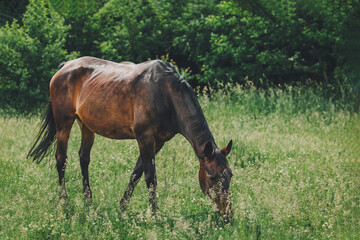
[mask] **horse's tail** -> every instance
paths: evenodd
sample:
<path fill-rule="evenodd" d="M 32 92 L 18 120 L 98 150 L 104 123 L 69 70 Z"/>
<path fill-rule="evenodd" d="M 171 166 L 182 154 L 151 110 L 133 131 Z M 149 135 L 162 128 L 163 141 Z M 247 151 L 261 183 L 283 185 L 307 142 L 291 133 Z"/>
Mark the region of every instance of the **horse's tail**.
<path fill-rule="evenodd" d="M 40 163 L 47 154 L 48 154 L 50 146 L 52 145 L 56 138 L 56 127 L 54 119 L 52 107 L 51 102 L 50 102 L 47 108 L 42 120 L 42 124 L 39 132 L 37 136 L 34 144 L 30 150 L 27 156 L 27 158 L 32 158 L 33 161 L 36 161 L 36 163 Z"/>
<path fill-rule="evenodd" d="M 59 64 L 58 69 L 59 70 L 64 66 L 66 62 L 63 62 Z"/>

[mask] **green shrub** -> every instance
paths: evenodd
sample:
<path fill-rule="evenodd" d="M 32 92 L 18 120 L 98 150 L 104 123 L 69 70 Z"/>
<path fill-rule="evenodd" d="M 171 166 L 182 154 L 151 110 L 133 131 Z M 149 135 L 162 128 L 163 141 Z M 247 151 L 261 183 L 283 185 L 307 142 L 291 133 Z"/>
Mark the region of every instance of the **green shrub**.
<path fill-rule="evenodd" d="M 100 34 L 99 38 L 96 43 L 100 53 L 103 58 L 119 62 L 122 61 L 129 61 L 140 62 L 148 59 L 157 54 L 162 54 L 161 42 L 161 33 L 159 23 L 154 6 L 151 1 L 143 0 L 139 1 L 123 0 L 111 0 L 104 5 L 94 17 L 94 27 Z"/>
<path fill-rule="evenodd" d="M 262 88 L 277 87 L 284 89 L 288 86 L 320 86 L 327 94 L 328 99 L 340 99 L 345 103 L 352 105 L 359 103 L 360 82 L 359 63 L 360 9 L 359 0 L 318 0 L 314 1 L 272 0 L 228 0 L 224 1 L 206 0 L 191 1 L 187 0 L 91 0 L 82 2 L 69 0 L 43 0 L 31 1 L 21 23 L 15 21 L 0 28 L 1 49 L 0 70 L 0 102 L 2 106 L 29 109 L 46 100 L 48 95 L 48 82 L 59 63 L 75 56 L 74 51 L 83 56 L 90 55 L 118 62 L 123 61 L 141 62 L 167 55 L 171 59 L 182 69 L 187 69 L 192 85 L 210 85 L 215 86 L 230 82 Z"/>
<path fill-rule="evenodd" d="M 217 4 L 215 13 L 207 17 L 205 22 L 206 28 L 213 30 L 209 40 L 211 51 L 202 53 L 200 59 L 202 66 L 203 82 L 230 81 L 242 83 L 250 80 L 257 86 L 263 86 L 304 82 L 329 84 L 334 88 L 338 87 L 339 70 L 344 68 L 344 46 L 346 41 L 343 30 L 347 19 L 354 14 L 354 3 L 350 1 L 290 1 L 286 0 L 278 1 L 267 1 L 260 0 L 245 4 L 241 1 L 223 1 Z"/>
<path fill-rule="evenodd" d="M 65 48 L 65 39 L 69 26 L 64 26 L 64 19 L 51 8 L 46 0 L 37 1 L 31 0 L 23 17 L 23 26 L 20 26 L 15 20 L 11 25 L 7 24 L 0 29 L 0 41 L 2 45 L 0 49 L 0 55 L 2 56 L 0 60 L 0 99 L 1 105 L 5 108 L 14 108 L 23 111 L 27 111 L 36 108 L 38 104 L 41 104 L 47 101 L 49 97 L 49 82 L 52 76 L 56 72 L 58 64 L 73 57 L 77 54 L 68 54 Z"/>
<path fill-rule="evenodd" d="M 97 41 L 102 30 L 94 28 L 94 20 L 93 18 L 94 14 L 98 12 L 108 0 L 89 0 L 83 1 L 61 0 L 49 0 L 51 5 L 65 20 L 65 25 L 71 25 L 71 27 L 68 31 L 66 37 L 66 41 L 65 46 L 68 52 L 77 51 L 83 56 L 101 56 L 94 41 Z"/>

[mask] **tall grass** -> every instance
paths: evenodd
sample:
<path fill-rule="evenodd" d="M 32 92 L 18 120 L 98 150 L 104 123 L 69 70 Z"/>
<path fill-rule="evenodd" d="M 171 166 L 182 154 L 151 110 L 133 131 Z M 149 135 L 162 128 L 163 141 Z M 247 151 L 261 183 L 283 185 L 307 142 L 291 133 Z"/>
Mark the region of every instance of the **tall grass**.
<path fill-rule="evenodd" d="M 58 201 L 57 173 L 53 156 L 45 163 L 37 165 L 26 160 L 25 156 L 38 130 L 39 119 L 35 117 L 27 118 L 4 117 L 0 119 L 0 239 L 48 238 L 93 239 L 99 238 L 132 239 L 258 239 L 282 239 L 335 238 L 358 239 L 360 220 L 360 120 L 358 115 L 342 108 L 338 103 L 326 100 L 312 90 L 298 89 L 259 91 L 252 89 L 244 90 L 236 86 L 216 93 L 210 90 L 210 94 L 200 97 L 200 103 L 219 147 L 223 147 L 231 138 L 235 144 L 228 158 L 234 174 L 230 188 L 232 195 L 234 214 L 232 221 L 228 222 L 217 215 L 210 200 L 202 194 L 197 178 L 198 161 L 188 142 L 179 135 L 166 144 L 157 156 L 158 196 L 159 211 L 154 217 L 148 213 L 147 191 L 143 178 L 135 190 L 128 209 L 125 213 L 120 212 L 119 201 L 126 187 L 139 152 L 135 140 L 115 141 L 96 136 L 90 167 L 90 182 L 93 192 L 93 203 L 89 205 L 83 200 L 80 165 L 77 153 L 80 146 L 80 130 L 74 124 L 69 144 L 66 181 L 69 200 L 67 205 Z"/>

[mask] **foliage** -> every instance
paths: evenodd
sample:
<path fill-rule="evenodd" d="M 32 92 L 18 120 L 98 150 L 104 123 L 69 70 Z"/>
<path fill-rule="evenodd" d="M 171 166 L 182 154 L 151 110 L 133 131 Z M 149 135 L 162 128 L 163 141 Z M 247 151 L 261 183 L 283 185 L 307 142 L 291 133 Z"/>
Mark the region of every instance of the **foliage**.
<path fill-rule="evenodd" d="M 15 20 L 11 25 L 7 24 L 0 29 L 0 40 L 1 44 L 0 53 L 2 57 L 0 60 L 0 100 L 2 107 L 11 107 L 21 110 L 34 109 L 36 105 L 47 101 L 48 97 L 48 88 L 49 82 L 57 67 L 61 62 L 66 60 L 75 56 L 73 53 L 69 55 L 65 48 L 65 39 L 66 33 L 69 27 L 64 25 L 64 20 L 49 5 L 45 0 L 38 1 L 32 0 L 28 6 L 23 18 L 23 26 L 20 26 Z"/>
<path fill-rule="evenodd" d="M 11 21 L 15 19 L 19 21 L 22 19 L 22 15 L 23 15 L 29 2 L 29 0 L 19 0 L 15 1 L 11 0 L 1 0 L 0 3 L 0 25 L 5 25 L 5 23 Z"/>
<path fill-rule="evenodd" d="M 255 1 L 249 6 L 242 7 L 242 2 L 238 3 L 231 1 L 223 1 L 217 5 L 217 11 L 212 15 L 208 16 L 205 23 L 213 32 L 210 38 L 211 50 L 202 56 L 204 79 L 205 82 L 230 80 L 241 83 L 250 80 L 257 86 L 292 83 L 309 81 L 319 83 L 330 84 L 334 87 L 338 87 L 335 82 L 337 78 L 336 73 L 343 64 L 344 58 L 342 50 L 344 42 L 344 37 L 342 33 L 346 18 L 354 14 L 353 1 L 291 1 L 287 0 L 277 1 L 261 1 Z"/>
<path fill-rule="evenodd" d="M 97 32 L 93 27 L 93 15 L 103 6 L 106 1 L 102 0 L 89 0 L 83 1 L 61 0 L 48 0 L 54 8 L 65 20 L 65 25 L 70 25 L 71 27 L 68 31 L 66 37 L 66 41 L 65 45 L 67 50 L 70 52 L 75 51 L 80 52 L 84 56 L 98 56 L 96 50 L 96 46 L 95 42 L 98 38 L 101 29 L 97 29 Z"/>
<path fill-rule="evenodd" d="M 277 89 L 267 91 L 250 88 L 245 90 L 240 86 L 224 86 L 224 90 L 212 91 L 211 100 L 207 94 L 199 99 L 209 126 L 219 146 L 222 147 L 233 138 L 233 147 L 228 159 L 234 175 L 230 187 L 234 216 L 230 223 L 218 216 L 209 198 L 202 194 L 197 177 L 199 166 L 197 158 L 186 139 L 179 135 L 167 143 L 156 156 L 157 178 L 157 197 L 159 210 L 155 216 L 148 214 L 147 188 L 143 177 L 138 184 L 126 212 L 120 212 L 119 202 L 127 184 L 139 153 L 136 140 L 116 141 L 97 136 L 91 153 L 90 178 L 93 194 L 93 203 L 89 206 L 82 195 L 82 179 L 78 153 L 81 135 L 78 126 L 74 124 L 69 142 L 67 167 L 65 175 L 69 200 L 68 205 L 58 200 L 58 180 L 54 155 L 44 164 L 35 164 L 24 160 L 38 129 L 39 118 L 0 118 L 0 179 L 0 206 L 1 239 L 153 239 L 349 239 L 358 239 L 360 217 L 359 198 L 360 194 L 359 175 L 359 166 L 360 116 L 338 108 L 336 103 L 319 96 L 311 89 L 289 88 L 285 91 Z"/>
<path fill-rule="evenodd" d="M 97 42 L 98 46 L 103 57 L 115 61 L 124 61 L 129 60 L 137 62 L 147 59 L 151 56 L 161 53 L 160 41 L 160 30 L 157 28 L 159 24 L 155 12 L 155 10 L 149 1 L 145 0 L 138 1 L 124 0 L 111 0 L 105 4 L 103 8 L 97 13 L 95 17 L 97 25 L 95 25 L 96 28 L 101 34 Z M 150 47 L 143 47 L 145 46 L 152 46 Z"/>
<path fill-rule="evenodd" d="M 74 57 L 73 52 L 79 52 L 80 56 L 89 55 L 119 62 L 124 61 L 141 62 L 168 54 L 181 69 L 191 69 L 190 83 L 194 86 L 216 85 L 230 82 L 262 88 L 304 85 L 309 86 L 321 86 L 329 99 L 336 98 L 353 105 L 360 102 L 360 74 L 358 66 L 360 62 L 360 30 L 360 0 L 318 0 L 314 1 L 302 0 L 255 0 L 251 1 L 241 0 L 177 0 L 135 0 L 89 0 L 85 1 L 59 0 L 43 0 L 37 2 L 31 1 L 22 23 L 13 22 L 2 27 L 0 31 L 3 44 L 0 50 L 3 55 L 0 78 L 0 91 L 6 95 L 17 94 L 11 84 L 17 89 L 23 89 L 21 94 L 28 94 L 29 103 L 38 102 L 47 99 L 48 93 L 43 85 L 48 81 L 60 62 Z M 16 101 L 13 106 L 18 108 L 25 104 Z M 37 91 L 35 86 L 41 86 Z"/>
<path fill-rule="evenodd" d="M 184 67 L 188 67 L 189 63 L 197 61 L 196 56 L 199 51 L 195 52 L 198 45 L 204 43 L 198 41 L 199 36 L 195 35 L 199 26 L 201 29 L 201 24 L 197 19 L 209 8 L 214 5 L 212 1 L 206 0 L 198 1 L 195 3 L 191 1 L 166 1 L 144 0 L 137 1 L 119 0 L 109 0 L 94 16 L 94 31 L 102 33 L 96 42 L 102 57 L 116 61 L 122 61 L 126 60 L 130 61 L 139 62 L 171 52 L 171 56 Z"/>

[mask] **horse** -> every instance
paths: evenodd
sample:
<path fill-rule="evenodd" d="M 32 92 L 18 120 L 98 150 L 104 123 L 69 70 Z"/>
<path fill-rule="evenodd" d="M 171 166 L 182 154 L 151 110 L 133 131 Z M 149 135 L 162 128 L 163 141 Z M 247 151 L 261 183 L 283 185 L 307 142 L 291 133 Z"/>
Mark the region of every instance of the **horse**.
<path fill-rule="evenodd" d="M 104 137 L 112 139 L 136 139 L 140 153 L 135 167 L 131 175 L 126 191 L 120 201 L 121 210 L 125 210 L 129 203 L 132 193 L 143 173 L 148 190 L 149 208 L 153 211 L 157 209 L 155 191 L 157 185 L 155 163 L 155 156 L 164 145 L 168 141 L 179 133 L 185 137 L 191 145 L 200 162 L 200 168 L 198 174 L 200 186 L 203 192 L 211 198 L 220 213 L 231 215 L 232 211 L 229 189 L 232 171 L 225 157 L 231 152 L 232 140 L 222 149 L 218 148 L 206 121 L 202 110 L 191 86 L 181 78 L 172 64 L 159 60 L 153 60 L 137 64 L 129 62 L 117 63 L 92 57 L 82 57 L 61 64 L 50 82 L 50 101 L 44 115 L 40 129 L 34 143 L 27 156 L 38 163 L 49 154 L 50 147 L 56 141 L 56 151 L 55 155 L 60 187 L 59 198 L 68 199 L 65 187 L 65 170 L 67 158 L 67 150 L 69 135 L 75 119 L 81 130 L 81 146 L 79 152 L 80 162 L 83 181 L 83 193 L 85 198 L 91 200 L 92 192 L 90 188 L 88 170 L 90 159 L 90 152 L 94 142 L 95 133 Z"/>

